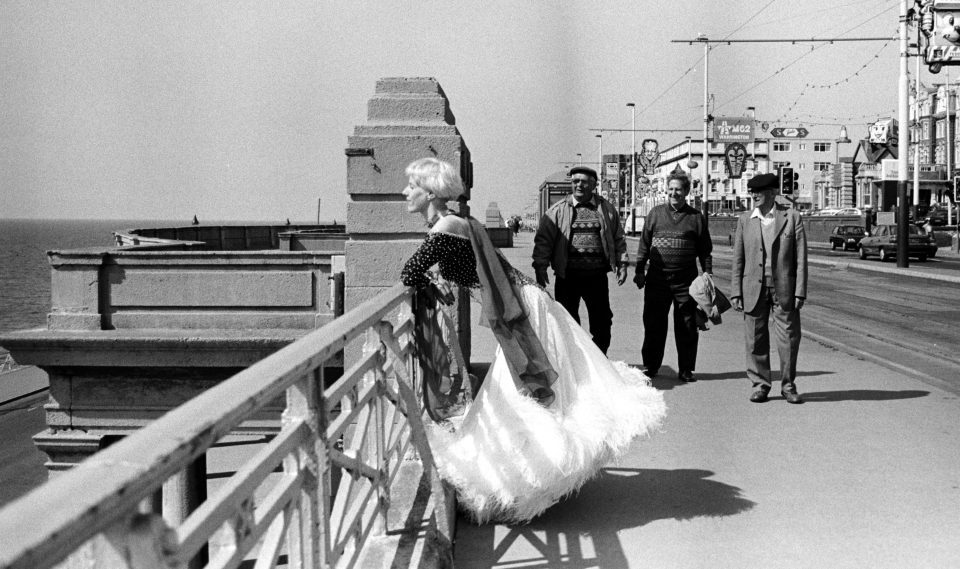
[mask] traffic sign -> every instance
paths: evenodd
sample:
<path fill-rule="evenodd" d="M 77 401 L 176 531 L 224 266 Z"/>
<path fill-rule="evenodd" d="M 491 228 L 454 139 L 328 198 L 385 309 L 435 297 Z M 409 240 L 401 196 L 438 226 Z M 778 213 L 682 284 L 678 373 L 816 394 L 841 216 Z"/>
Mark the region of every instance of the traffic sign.
<path fill-rule="evenodd" d="M 809 133 L 808 129 L 801 127 L 794 128 L 790 127 L 785 128 L 783 127 L 777 127 L 770 130 L 771 136 L 778 138 L 805 138 Z"/>

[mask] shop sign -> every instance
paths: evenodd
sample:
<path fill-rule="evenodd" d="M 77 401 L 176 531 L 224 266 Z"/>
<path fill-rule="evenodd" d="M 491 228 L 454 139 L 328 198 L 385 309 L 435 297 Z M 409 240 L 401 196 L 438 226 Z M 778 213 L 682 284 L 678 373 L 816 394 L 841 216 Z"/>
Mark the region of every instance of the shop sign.
<path fill-rule="evenodd" d="M 808 129 L 801 127 L 777 127 L 770 130 L 770 132 L 772 137 L 777 138 L 805 138 L 809 133 Z"/>
<path fill-rule="evenodd" d="M 714 119 L 713 126 L 713 142 L 719 143 L 742 142 L 753 142 L 755 138 L 755 124 L 754 120 L 748 117 L 719 117 Z"/>
<path fill-rule="evenodd" d="M 738 179 L 742 177 L 747 157 L 746 147 L 742 144 L 734 142 L 726 145 L 724 156 L 727 170 L 729 173 L 729 179 Z"/>
<path fill-rule="evenodd" d="M 658 141 L 654 139 L 645 139 L 642 143 L 642 150 L 639 154 L 638 159 L 638 164 L 640 167 L 641 173 L 650 175 L 654 174 L 656 168 L 659 164 L 660 160 L 660 154 L 658 148 Z"/>
<path fill-rule="evenodd" d="M 619 169 L 618 163 L 614 162 L 607 162 L 605 165 L 605 173 L 604 177 L 607 179 L 613 179 L 618 177 Z"/>
<path fill-rule="evenodd" d="M 920 164 L 918 179 L 925 181 L 935 181 L 946 182 L 947 180 L 945 165 L 939 164 Z M 882 159 L 880 168 L 881 178 L 886 181 L 895 181 L 899 180 L 899 165 L 897 159 Z M 913 179 L 914 175 L 914 169 L 913 164 L 908 164 L 908 168 L 906 177 L 908 181 Z"/>

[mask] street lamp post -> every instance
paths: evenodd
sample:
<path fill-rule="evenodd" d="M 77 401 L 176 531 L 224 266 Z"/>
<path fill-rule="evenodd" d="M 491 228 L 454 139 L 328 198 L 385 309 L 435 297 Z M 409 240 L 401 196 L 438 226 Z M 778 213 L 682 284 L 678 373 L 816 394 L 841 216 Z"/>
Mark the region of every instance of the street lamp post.
<path fill-rule="evenodd" d="M 845 206 L 841 204 L 841 195 L 843 184 L 843 169 L 839 157 L 839 152 L 840 144 L 845 143 L 850 143 L 845 125 L 842 125 L 840 131 L 839 136 L 835 141 L 835 162 L 839 176 L 838 175 L 839 183 L 837 186 L 836 202 L 835 203 L 836 207 L 840 208 Z"/>
<path fill-rule="evenodd" d="M 636 165 L 636 141 L 635 104 L 631 102 L 626 104 L 631 110 L 631 154 L 630 158 L 631 170 L 631 197 L 630 204 L 631 233 L 635 233 L 636 186 L 636 173 L 635 169 Z"/>
<path fill-rule="evenodd" d="M 920 146 L 919 142 L 920 138 L 918 134 L 915 146 L 914 153 L 913 195 L 912 206 L 912 210 L 916 217 L 916 207 L 919 203 Z M 914 113 L 914 119 L 919 127 L 919 120 L 920 102 L 919 98 L 920 90 L 920 63 L 921 57 L 919 43 L 917 49 L 915 82 Z M 948 109 L 948 118 L 949 116 L 949 107 Z M 950 84 L 948 79 L 947 84 Z"/>
<path fill-rule="evenodd" d="M 602 134 L 595 135 L 598 140 L 599 145 L 598 154 L 598 183 L 602 191 L 603 185 L 603 171 L 604 167 L 603 163 L 602 144 Z"/>
<path fill-rule="evenodd" d="M 708 196 L 707 190 L 709 182 L 708 134 L 709 123 L 710 117 L 708 103 L 709 98 L 708 94 L 709 64 L 709 53 L 710 45 L 707 36 L 700 34 L 697 39 L 703 42 L 704 46 L 704 88 L 703 111 L 704 115 L 703 136 L 703 145 L 702 160 L 703 168 L 701 174 L 701 180 L 702 190 L 705 196 Z M 708 215 L 709 207 L 704 207 L 704 215 Z"/>

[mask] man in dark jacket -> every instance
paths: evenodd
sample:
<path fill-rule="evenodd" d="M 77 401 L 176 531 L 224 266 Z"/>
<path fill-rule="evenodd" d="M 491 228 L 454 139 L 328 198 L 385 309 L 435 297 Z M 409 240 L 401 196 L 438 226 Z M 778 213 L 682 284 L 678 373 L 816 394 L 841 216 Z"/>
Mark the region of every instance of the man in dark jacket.
<path fill-rule="evenodd" d="M 570 170 L 572 193 L 549 208 L 541 218 L 534 240 L 533 263 L 537 281 L 542 287 L 548 284 L 547 268 L 552 266 L 556 277 L 554 296 L 579 324 L 579 306 L 582 298 L 587 308 L 593 342 L 606 354 L 611 339 L 612 313 L 610 306 L 607 273 L 615 269 L 620 286 L 626 280 L 627 272 L 626 243 L 618 212 L 614 206 L 594 193 L 597 181 L 597 173 L 589 167 L 578 166 Z"/>
<path fill-rule="evenodd" d="M 712 244 L 706 216 L 685 202 L 690 190 L 690 181 L 686 174 L 676 173 L 668 177 L 668 203 L 654 207 L 646 217 L 638 248 L 636 275 L 634 281 L 641 290 L 645 287 L 643 316 L 644 332 L 642 355 L 647 375 L 654 377 L 660 369 L 664 355 L 668 326 L 667 317 L 672 304 L 673 308 L 674 334 L 678 356 L 678 379 L 684 382 L 693 382 L 698 348 L 698 328 L 696 318 L 696 303 L 689 294 L 689 286 L 698 275 L 696 263 L 698 258 L 703 272 L 712 273 Z M 649 259 L 650 270 L 644 271 Z"/>

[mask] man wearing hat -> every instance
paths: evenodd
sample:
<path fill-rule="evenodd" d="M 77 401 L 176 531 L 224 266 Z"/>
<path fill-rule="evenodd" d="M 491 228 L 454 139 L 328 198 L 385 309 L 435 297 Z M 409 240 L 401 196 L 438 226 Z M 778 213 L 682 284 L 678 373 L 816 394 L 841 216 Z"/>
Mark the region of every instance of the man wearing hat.
<path fill-rule="evenodd" d="M 744 312 L 747 375 L 755 388 L 749 400 L 759 403 L 767 401 L 771 387 L 769 347 L 770 341 L 768 321 L 772 311 L 776 334 L 776 340 L 780 363 L 781 394 L 788 403 L 803 403 L 795 385 L 797 360 L 801 335 L 800 311 L 807 295 L 807 245 L 802 219 L 797 211 L 776 203 L 778 177 L 773 174 L 760 174 L 749 181 L 748 188 L 755 200 L 755 209 L 739 218 L 734 239 L 731 301 L 735 309 Z"/>
<path fill-rule="evenodd" d="M 593 169 L 581 165 L 570 169 L 571 194 L 550 207 L 541 218 L 534 240 L 533 264 L 538 284 L 545 287 L 549 282 L 547 268 L 552 266 L 556 278 L 554 294 L 557 301 L 563 305 L 579 324 L 579 306 L 582 299 L 587 309 L 593 341 L 605 354 L 610 344 L 612 321 L 607 274 L 612 270 L 616 271 L 619 286 L 623 284 L 627 275 L 626 243 L 619 215 L 615 207 L 594 193 L 598 177 Z"/>

